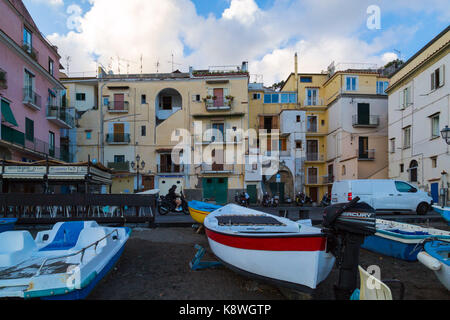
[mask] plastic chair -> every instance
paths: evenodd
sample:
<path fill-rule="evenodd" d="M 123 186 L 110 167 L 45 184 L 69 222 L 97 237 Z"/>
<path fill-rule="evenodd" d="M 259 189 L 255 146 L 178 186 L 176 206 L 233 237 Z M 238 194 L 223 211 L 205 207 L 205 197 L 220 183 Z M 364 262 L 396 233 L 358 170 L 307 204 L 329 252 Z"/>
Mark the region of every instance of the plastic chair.
<path fill-rule="evenodd" d="M 360 277 L 361 281 L 359 293 L 359 300 L 393 300 L 392 292 L 386 283 L 396 283 L 400 284 L 401 288 L 400 296 L 400 300 L 403 300 L 405 290 L 404 285 L 401 281 L 397 280 L 384 280 L 382 281 L 371 275 L 365 270 L 360 266 L 359 267 Z"/>

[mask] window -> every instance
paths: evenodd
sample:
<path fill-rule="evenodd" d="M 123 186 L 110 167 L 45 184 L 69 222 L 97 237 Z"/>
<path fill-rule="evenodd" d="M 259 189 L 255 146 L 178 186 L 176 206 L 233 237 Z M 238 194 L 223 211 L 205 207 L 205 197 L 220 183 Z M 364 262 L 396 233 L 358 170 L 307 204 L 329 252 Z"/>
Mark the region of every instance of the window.
<path fill-rule="evenodd" d="M 324 126 L 325 126 L 325 120 L 321 120 L 321 125 Z"/>
<path fill-rule="evenodd" d="M 92 136 L 92 131 L 86 131 L 86 138 L 87 140 L 91 140 Z"/>
<path fill-rule="evenodd" d="M 25 136 L 26 140 L 35 142 L 34 141 L 34 121 L 27 118 L 26 117 L 25 128 Z"/>
<path fill-rule="evenodd" d="M 142 95 L 141 96 L 141 104 L 146 104 L 147 103 L 146 100 L 146 95 L 144 94 Z"/>
<path fill-rule="evenodd" d="M 276 103 L 297 103 L 297 94 L 293 93 L 277 93 L 275 94 L 265 94 L 264 97 L 264 102 L 265 104 Z"/>
<path fill-rule="evenodd" d="M 261 94 L 259 93 L 253 93 L 253 100 L 260 100 L 261 98 Z"/>
<path fill-rule="evenodd" d="M 359 137 L 359 159 L 369 159 L 369 138 L 367 137 Z"/>
<path fill-rule="evenodd" d="M 400 164 L 400 172 L 403 173 L 404 171 L 404 164 Z"/>
<path fill-rule="evenodd" d="M 418 180 L 418 163 L 416 160 L 412 160 L 410 164 L 409 169 L 410 182 L 417 182 Z"/>
<path fill-rule="evenodd" d="M 302 149 L 302 141 L 296 141 L 296 149 Z"/>
<path fill-rule="evenodd" d="M 200 102 L 201 100 L 201 95 L 197 94 L 195 95 L 193 95 L 192 98 L 193 102 Z"/>
<path fill-rule="evenodd" d="M 300 82 L 303 83 L 312 83 L 312 77 L 307 77 L 303 76 L 305 77 L 300 77 Z"/>
<path fill-rule="evenodd" d="M 48 68 L 48 72 L 52 75 L 54 75 L 54 61 L 50 58 L 49 57 Z"/>
<path fill-rule="evenodd" d="M 432 138 L 435 138 L 440 137 L 439 117 L 441 115 L 437 114 L 430 117 L 431 119 L 431 134 Z"/>
<path fill-rule="evenodd" d="M 162 109 L 165 110 L 171 110 L 172 108 L 172 97 L 170 96 L 163 96 L 162 99 Z"/>
<path fill-rule="evenodd" d="M 344 164 L 342 167 L 342 175 L 345 176 L 346 174 L 346 167 Z"/>
<path fill-rule="evenodd" d="M 386 89 L 388 88 L 389 84 L 389 82 L 385 81 L 377 81 L 377 94 L 381 94 L 385 95 L 386 93 Z"/>
<path fill-rule="evenodd" d="M 308 168 L 308 184 L 317 184 L 318 182 L 318 169 L 316 168 Z"/>
<path fill-rule="evenodd" d="M 299 123 L 301 122 L 301 116 L 297 115 L 296 118 L 296 122 Z"/>
<path fill-rule="evenodd" d="M 411 87 L 407 87 L 407 88 L 400 92 L 400 98 L 401 100 L 400 105 L 402 108 L 406 108 L 410 105 L 412 104 L 411 89 Z"/>
<path fill-rule="evenodd" d="M 146 126 L 144 125 L 145 126 L 141 126 L 141 136 L 146 136 Z"/>
<path fill-rule="evenodd" d="M 279 143 L 279 150 L 282 151 L 287 151 L 287 139 L 285 138 L 280 138 Z"/>
<path fill-rule="evenodd" d="M 55 134 L 53 132 L 49 131 L 49 153 L 51 156 L 55 156 Z"/>
<path fill-rule="evenodd" d="M 103 99 L 103 105 L 108 106 L 109 106 L 109 96 L 104 96 Z"/>
<path fill-rule="evenodd" d="M 26 91 L 26 95 L 27 94 L 31 96 L 32 91 L 34 91 L 34 80 L 35 76 L 30 72 L 26 70 L 25 69 L 24 78 L 24 87 Z"/>
<path fill-rule="evenodd" d="M 306 89 L 306 94 L 307 98 L 305 104 L 305 105 L 309 106 L 313 106 L 318 105 L 318 96 L 319 90 L 317 89 Z"/>
<path fill-rule="evenodd" d="M 443 86 L 444 84 L 445 66 L 443 65 L 434 71 L 431 75 L 431 90 L 434 90 L 439 88 Z"/>
<path fill-rule="evenodd" d="M 345 79 L 346 87 L 346 91 L 357 91 L 358 87 L 358 77 L 354 76 L 346 76 L 346 81 Z"/>
<path fill-rule="evenodd" d="M 414 190 L 418 191 L 414 187 L 407 183 L 399 181 L 396 181 L 395 184 L 397 191 L 400 192 L 407 193 L 414 192 Z"/>
<path fill-rule="evenodd" d="M 396 139 L 394 138 L 393 137 L 390 141 L 390 145 L 391 149 L 390 151 L 391 153 L 395 153 L 396 149 L 395 151 L 395 145 Z"/>
<path fill-rule="evenodd" d="M 431 160 L 431 164 L 432 168 L 437 168 L 437 156 L 432 157 L 430 158 Z"/>
<path fill-rule="evenodd" d="M 114 162 L 117 163 L 125 163 L 125 155 L 114 155 Z"/>
<path fill-rule="evenodd" d="M 404 149 L 412 147 L 411 146 L 411 127 L 407 127 L 403 129 L 403 137 L 404 135 L 403 147 Z"/>
<path fill-rule="evenodd" d="M 84 93 L 76 93 L 76 100 L 79 101 L 85 101 L 86 99 L 86 94 Z"/>
<path fill-rule="evenodd" d="M 316 133 L 317 131 L 317 116 L 308 116 L 307 119 L 307 132 L 312 133 Z"/>
<path fill-rule="evenodd" d="M 25 27 L 23 30 L 23 45 L 26 46 L 26 49 L 30 54 L 32 50 L 32 34 L 30 30 Z"/>
<path fill-rule="evenodd" d="M 253 163 L 252 166 L 252 171 L 257 171 L 258 169 L 258 164 L 257 163 Z"/>

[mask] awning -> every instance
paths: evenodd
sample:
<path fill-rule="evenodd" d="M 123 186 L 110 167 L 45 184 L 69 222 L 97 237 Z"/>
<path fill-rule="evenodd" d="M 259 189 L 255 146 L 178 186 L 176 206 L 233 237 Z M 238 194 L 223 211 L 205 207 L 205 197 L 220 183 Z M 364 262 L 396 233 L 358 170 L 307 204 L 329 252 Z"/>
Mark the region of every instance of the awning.
<path fill-rule="evenodd" d="M 5 121 L 13 125 L 14 126 L 18 126 L 18 124 L 9 105 L 10 104 L 3 100 L 1 102 L 1 111 L 4 122 Z"/>

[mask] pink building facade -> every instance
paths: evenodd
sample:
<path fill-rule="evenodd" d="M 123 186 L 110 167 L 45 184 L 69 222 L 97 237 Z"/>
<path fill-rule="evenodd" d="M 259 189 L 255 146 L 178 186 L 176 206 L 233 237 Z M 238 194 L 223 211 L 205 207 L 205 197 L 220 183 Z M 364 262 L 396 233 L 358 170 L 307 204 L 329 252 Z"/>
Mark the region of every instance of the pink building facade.
<path fill-rule="evenodd" d="M 47 158 L 68 161 L 64 148 L 64 136 L 61 136 L 62 129 L 72 129 L 75 121 L 65 107 L 65 87 L 59 82 L 60 57 L 55 46 L 51 45 L 41 34 L 21 0 L 0 0 L 0 89 L 1 113 L 0 159 L 14 160 L 28 162 Z"/>

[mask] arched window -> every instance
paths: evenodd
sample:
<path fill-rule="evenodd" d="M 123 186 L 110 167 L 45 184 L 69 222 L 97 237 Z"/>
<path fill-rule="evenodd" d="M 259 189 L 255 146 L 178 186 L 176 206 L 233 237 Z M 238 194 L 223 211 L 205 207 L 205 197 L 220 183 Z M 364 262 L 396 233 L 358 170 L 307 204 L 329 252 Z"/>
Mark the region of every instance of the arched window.
<path fill-rule="evenodd" d="M 418 163 L 416 160 L 412 160 L 414 161 L 411 161 L 409 168 L 410 182 L 417 182 L 418 180 Z"/>
<path fill-rule="evenodd" d="M 342 167 L 342 174 L 343 176 L 346 175 L 346 167 L 344 164 Z"/>

